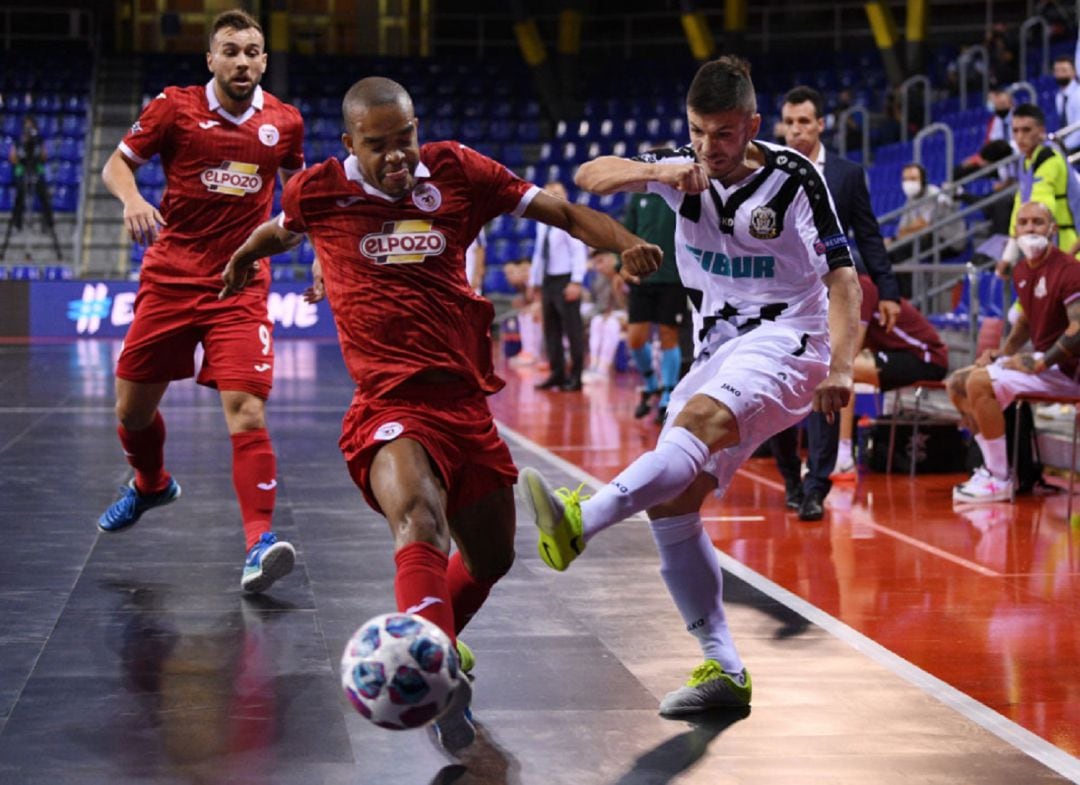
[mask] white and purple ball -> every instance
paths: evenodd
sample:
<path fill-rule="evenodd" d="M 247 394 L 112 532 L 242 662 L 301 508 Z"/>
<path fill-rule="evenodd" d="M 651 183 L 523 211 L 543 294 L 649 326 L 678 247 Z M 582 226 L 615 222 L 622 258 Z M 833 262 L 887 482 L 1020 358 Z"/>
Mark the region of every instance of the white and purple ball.
<path fill-rule="evenodd" d="M 356 710 L 379 727 L 398 730 L 420 727 L 436 719 L 447 707 L 461 679 L 456 653 L 447 635 L 433 623 L 417 615 L 394 613 L 377 616 L 362 624 L 345 647 L 341 662 L 342 686 Z"/>

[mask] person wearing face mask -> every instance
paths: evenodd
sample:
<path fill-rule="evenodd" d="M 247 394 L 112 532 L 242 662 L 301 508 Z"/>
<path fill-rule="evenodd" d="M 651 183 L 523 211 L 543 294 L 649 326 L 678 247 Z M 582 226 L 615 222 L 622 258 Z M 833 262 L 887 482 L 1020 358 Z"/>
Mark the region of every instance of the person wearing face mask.
<path fill-rule="evenodd" d="M 914 234 L 946 218 L 955 209 L 952 199 L 936 185 L 927 182 L 927 175 L 924 167 L 917 163 L 909 163 L 902 170 L 901 187 L 907 201 L 899 220 L 896 237 L 885 240 L 887 246 L 891 246 L 897 241 Z M 958 219 L 941 226 L 935 232 L 935 240 L 941 247 L 942 255 L 948 255 L 961 252 L 967 240 L 965 226 L 962 220 Z M 890 256 L 894 264 L 912 257 L 914 251 L 910 243 L 901 248 L 893 250 Z M 920 244 L 920 248 L 930 248 L 925 239 Z"/>
<path fill-rule="evenodd" d="M 1017 240 L 1016 221 L 1020 206 L 1028 201 L 1040 202 L 1050 210 L 1057 227 L 1057 246 L 1074 256 L 1080 249 L 1069 199 L 1069 180 L 1072 175 L 1069 165 L 1060 150 L 1046 140 L 1045 114 L 1036 105 L 1024 104 L 1014 109 L 1012 124 L 1015 146 L 1024 157 L 1018 168 L 1019 188 L 1014 199 L 1009 231 L 1010 239 L 996 268 L 999 275 L 1006 276 L 1012 266 L 1021 256 Z"/>
<path fill-rule="evenodd" d="M 967 481 L 954 487 L 954 502 L 975 503 L 1012 500 L 1013 485 L 1008 462 L 1003 411 L 1022 392 L 1074 397 L 1080 393 L 1077 377 L 1080 354 L 1080 264 L 1051 241 L 1057 228 L 1052 212 L 1042 202 L 1028 201 L 1019 208 L 1016 220 L 1017 244 L 1022 256 L 1013 273 L 1014 286 L 1021 309 L 1002 348 L 984 351 L 972 366 L 955 371 L 947 380 L 949 396 L 981 449 L 985 463 Z M 1030 340 L 1034 352 L 1020 352 Z"/>
<path fill-rule="evenodd" d="M 1060 129 L 1080 122 L 1080 84 L 1076 80 L 1077 72 L 1072 57 L 1064 55 L 1056 58 L 1053 64 L 1053 77 L 1059 88 L 1054 96 L 1056 116 L 1055 128 Z M 1059 137 L 1058 141 L 1062 143 L 1068 154 L 1080 149 L 1080 129 Z"/>

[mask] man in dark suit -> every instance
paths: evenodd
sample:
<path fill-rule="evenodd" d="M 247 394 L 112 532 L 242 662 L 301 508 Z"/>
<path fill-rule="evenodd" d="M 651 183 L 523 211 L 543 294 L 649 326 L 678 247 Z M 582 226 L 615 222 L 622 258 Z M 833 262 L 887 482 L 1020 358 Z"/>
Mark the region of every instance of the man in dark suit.
<path fill-rule="evenodd" d="M 878 318 L 887 331 L 892 331 L 900 311 L 900 290 L 888 259 L 877 220 L 872 210 L 864 169 L 857 164 L 825 150 L 819 138 L 825 126 L 822 96 L 812 88 L 801 86 L 787 92 L 781 111 L 787 145 L 804 155 L 822 172 L 834 202 L 837 215 L 845 231 L 854 234 L 862 270 L 869 274 L 880 294 Z M 801 468 L 797 429 L 789 429 L 772 437 L 771 447 L 779 469 L 785 480 L 787 506 L 798 511 L 800 520 L 815 521 L 824 517 L 823 502 L 831 487 L 829 476 L 835 466 L 839 444 L 839 419 L 829 422 L 823 414 L 813 413 L 808 417 L 808 474 L 800 481 Z"/>

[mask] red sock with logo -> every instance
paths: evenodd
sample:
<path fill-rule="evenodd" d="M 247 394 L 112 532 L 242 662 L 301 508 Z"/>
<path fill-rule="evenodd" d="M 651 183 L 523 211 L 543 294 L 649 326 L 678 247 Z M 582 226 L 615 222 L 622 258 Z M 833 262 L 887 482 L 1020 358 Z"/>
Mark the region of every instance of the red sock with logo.
<path fill-rule="evenodd" d="M 233 482 L 241 512 L 246 544 L 245 549 L 250 549 L 259 539 L 262 534 L 271 530 L 271 522 L 276 499 L 276 458 L 266 428 L 232 434 L 231 438 L 233 449 Z"/>
<path fill-rule="evenodd" d="M 434 623 L 450 637 L 452 642 L 457 643 L 454 621 L 454 608 L 451 603 L 447 577 L 448 558 L 442 551 L 427 543 L 413 542 L 398 550 L 394 556 L 397 567 L 394 584 L 397 607 L 400 612 L 416 614 Z"/>
<path fill-rule="evenodd" d="M 127 460 L 135 472 L 135 485 L 138 493 L 148 495 L 160 492 L 166 488 L 171 478 L 163 468 L 164 458 L 163 450 L 166 436 L 166 427 L 160 411 L 156 411 L 154 418 L 148 427 L 140 430 L 128 430 L 122 425 L 118 426 L 118 435 Z"/>
<path fill-rule="evenodd" d="M 486 600 L 492 588 L 499 579 L 498 577 L 490 580 L 479 580 L 472 575 L 466 567 L 459 551 L 456 551 L 449 559 L 447 571 L 447 580 L 455 621 L 455 633 L 460 633 Z"/>

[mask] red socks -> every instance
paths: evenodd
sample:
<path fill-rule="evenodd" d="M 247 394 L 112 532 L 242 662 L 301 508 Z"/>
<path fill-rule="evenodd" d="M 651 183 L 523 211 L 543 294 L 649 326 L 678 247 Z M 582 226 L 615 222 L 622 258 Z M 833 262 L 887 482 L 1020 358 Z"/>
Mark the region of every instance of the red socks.
<path fill-rule="evenodd" d="M 455 633 L 460 633 L 483 604 L 498 578 L 487 581 L 478 580 L 469 573 L 458 550 L 450 557 L 446 573 L 446 577 L 454 615 Z"/>
<path fill-rule="evenodd" d="M 134 431 L 127 430 L 122 424 L 118 428 L 118 435 L 127 460 L 135 471 L 135 485 L 138 493 L 146 495 L 157 493 L 165 489 L 170 480 L 170 475 L 163 468 L 164 460 L 163 449 L 166 436 L 166 427 L 159 410 L 150 425 L 145 429 Z"/>
<path fill-rule="evenodd" d="M 394 585 L 397 607 L 400 612 L 417 614 L 437 625 L 456 643 L 456 632 L 454 622 L 454 609 L 451 604 L 447 576 L 448 557 L 436 547 L 422 542 L 413 542 L 396 551 L 394 559 L 397 566 Z"/>
<path fill-rule="evenodd" d="M 262 534 L 271 531 L 271 522 L 276 499 L 276 458 L 266 429 L 241 432 L 231 435 L 233 450 L 233 482 L 240 508 L 246 543 L 246 549 L 250 549 L 259 539 Z"/>

